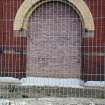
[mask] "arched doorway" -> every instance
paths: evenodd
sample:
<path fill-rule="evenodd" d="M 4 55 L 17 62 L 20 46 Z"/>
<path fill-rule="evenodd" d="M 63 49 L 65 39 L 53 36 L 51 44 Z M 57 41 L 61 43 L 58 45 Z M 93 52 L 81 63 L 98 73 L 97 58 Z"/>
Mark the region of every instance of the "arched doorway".
<path fill-rule="evenodd" d="M 78 78 L 80 77 L 81 67 L 81 41 L 82 27 L 81 20 L 78 14 L 73 7 L 61 2 L 55 1 L 53 2 L 48 2 L 41 5 L 33 12 L 29 20 L 29 24 L 27 42 L 27 68 L 26 72 L 27 76 L 35 76 L 54 77 L 69 77 Z"/>

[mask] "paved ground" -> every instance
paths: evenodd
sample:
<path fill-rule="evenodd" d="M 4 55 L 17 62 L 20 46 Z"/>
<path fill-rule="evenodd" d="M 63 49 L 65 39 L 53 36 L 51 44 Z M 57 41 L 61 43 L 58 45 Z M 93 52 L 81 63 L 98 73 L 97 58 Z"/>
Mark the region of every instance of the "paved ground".
<path fill-rule="evenodd" d="M 99 99 L 91 98 L 93 99 L 85 98 L 57 98 L 51 97 L 53 98 L 31 98 L 27 99 L 29 98 L 23 99 L 12 99 L 8 100 L 7 98 L 7 100 L 1 99 L 0 101 L 0 105 L 105 105 L 105 99 Z"/>

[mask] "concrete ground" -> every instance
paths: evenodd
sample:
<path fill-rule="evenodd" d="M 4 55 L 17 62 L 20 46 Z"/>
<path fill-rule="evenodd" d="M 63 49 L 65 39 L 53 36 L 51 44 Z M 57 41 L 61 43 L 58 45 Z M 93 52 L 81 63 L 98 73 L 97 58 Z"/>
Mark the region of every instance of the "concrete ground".
<path fill-rule="evenodd" d="M 8 100 L 2 99 L 0 101 L 1 104 L 0 105 L 105 105 L 105 99 L 101 99 L 89 98 L 72 98 L 74 97 L 68 98 L 58 98 L 52 97 L 48 98 L 47 97 L 43 98 L 29 98 L 21 99 L 23 98 L 19 99 L 21 98 L 15 99 L 11 99 L 9 100 L 7 99 Z"/>

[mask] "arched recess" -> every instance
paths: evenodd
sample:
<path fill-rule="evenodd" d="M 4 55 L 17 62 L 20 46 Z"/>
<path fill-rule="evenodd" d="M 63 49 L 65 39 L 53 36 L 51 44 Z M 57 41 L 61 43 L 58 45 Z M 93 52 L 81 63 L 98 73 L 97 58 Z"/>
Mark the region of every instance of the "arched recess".
<path fill-rule="evenodd" d="M 82 30 L 83 28 L 82 23 L 80 17 L 73 7 L 65 3 L 57 1 L 52 2 L 52 1 L 41 4 L 37 9 L 35 9 L 29 19 L 27 33 L 27 58 L 26 62 L 27 66 L 26 67 L 26 76 L 50 77 L 63 78 L 80 78 L 81 72 L 81 40 Z"/>
<path fill-rule="evenodd" d="M 25 0 L 21 6 L 20 6 L 19 10 L 18 10 L 14 21 L 14 25 L 13 30 L 17 32 L 19 31 L 19 32 L 23 30 L 24 30 L 24 31 L 28 29 L 28 20 L 34 10 L 42 4 L 46 2 L 51 1 L 51 0 Z M 84 1 L 82 0 L 53 0 L 54 1 L 58 1 L 65 2 L 70 5 L 72 5 L 72 6 L 78 13 L 81 18 L 83 26 L 84 26 L 85 31 L 83 35 L 85 37 L 93 37 L 94 35 L 95 26 L 94 25 L 94 21 L 91 13 L 88 7 Z M 25 37 L 26 37 L 26 34 L 23 34 L 20 36 Z"/>

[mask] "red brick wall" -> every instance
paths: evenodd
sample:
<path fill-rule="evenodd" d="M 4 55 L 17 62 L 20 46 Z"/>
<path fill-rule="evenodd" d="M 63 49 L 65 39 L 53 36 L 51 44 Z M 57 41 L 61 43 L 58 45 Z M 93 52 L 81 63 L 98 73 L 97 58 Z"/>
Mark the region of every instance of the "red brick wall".
<path fill-rule="evenodd" d="M 22 2 L 22 0 L 0 0 L 0 1 L 2 4 L 0 7 L 1 8 L 0 15 L 0 27 L 1 25 L 0 30 L 1 28 L 0 33 L 0 47 L 2 50 L 3 52 L 6 48 L 7 49 L 19 50 L 19 51 L 24 49 L 22 45 L 26 42 L 25 40 L 27 39 L 23 38 L 14 37 L 13 30 L 13 20 L 19 7 Z M 18 55 L 20 54 L 13 54 L 1 53 L 0 56 L 0 72 L 2 76 L 9 76 L 20 77 L 25 75 L 25 56 L 22 54 Z"/>
<path fill-rule="evenodd" d="M 0 74 L 3 76 L 9 76 L 20 77 L 25 76 L 26 64 L 26 55 L 22 53 L 22 50 L 26 50 L 26 38 L 19 38 L 14 36 L 13 31 L 13 20 L 19 7 L 23 0 L 0 0 L 0 4 L 2 4 L 0 7 Z M 83 49 L 82 53 L 85 52 L 100 52 L 104 52 L 105 33 L 105 11 L 104 13 L 105 7 L 105 0 L 85 0 L 91 11 L 94 18 L 95 26 L 95 34 L 94 38 L 84 38 L 82 43 Z M 82 75 L 81 77 L 86 80 L 100 80 L 104 79 L 105 75 L 104 74 L 104 56 L 99 56 L 94 55 L 94 56 L 90 54 L 91 55 L 87 55 L 84 54 L 83 58 L 82 56 Z M 22 54 L 10 54 L 4 53 L 2 52 L 6 49 L 10 49 L 19 51 Z M 23 45 L 25 46 L 22 46 Z M 86 47 L 87 46 L 89 47 Z M 95 47 L 92 47 L 93 46 Z M 98 46 L 100 47 L 97 47 Z"/>
<path fill-rule="evenodd" d="M 100 53 L 104 53 L 105 51 L 104 44 L 105 46 L 105 11 L 104 13 L 105 5 L 105 0 L 85 0 L 92 13 L 94 19 L 95 25 L 95 34 L 94 38 L 84 39 L 83 42 L 83 46 L 87 46 L 89 47 L 84 47 L 83 52 L 87 52 L 91 53 L 96 52 L 97 54 Z M 104 70 L 105 72 L 104 65 L 104 56 L 97 55 L 99 56 L 93 55 L 89 55 L 91 56 L 83 56 L 83 67 L 82 71 L 83 73 L 82 78 L 86 80 L 88 79 L 91 80 L 100 80 L 104 79 L 105 75 L 104 72 L 105 74 Z"/>

